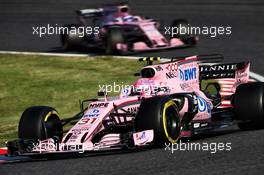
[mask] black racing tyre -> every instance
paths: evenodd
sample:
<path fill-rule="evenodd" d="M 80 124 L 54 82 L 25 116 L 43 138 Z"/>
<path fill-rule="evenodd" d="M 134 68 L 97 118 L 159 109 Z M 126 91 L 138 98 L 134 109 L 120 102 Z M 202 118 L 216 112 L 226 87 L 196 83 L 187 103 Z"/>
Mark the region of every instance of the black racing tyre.
<path fill-rule="evenodd" d="M 188 24 L 189 24 L 187 20 L 183 19 L 176 19 L 178 20 L 173 20 L 171 24 L 171 27 L 177 27 L 178 31 L 178 33 L 172 37 L 177 38 L 183 39 L 182 38 L 184 39 L 189 37 L 190 36 L 187 32 L 187 30 Z M 186 28 L 185 32 L 183 29 L 183 28 Z M 181 30 L 182 28 L 181 32 L 182 31 L 180 34 L 180 28 Z"/>
<path fill-rule="evenodd" d="M 166 97 L 157 96 L 152 98 L 147 99 L 143 99 L 140 105 L 139 110 L 136 116 L 135 121 L 135 131 L 137 132 L 145 130 L 153 129 L 154 131 L 154 144 L 157 146 L 164 146 L 164 143 L 176 143 L 180 136 L 180 120 L 178 110 L 176 103 L 172 100 L 170 98 Z"/>
<path fill-rule="evenodd" d="M 238 123 L 239 128 L 243 130 L 260 129 L 264 128 L 264 83 L 262 82 L 253 82 L 255 83 L 251 83 L 243 84 L 239 85 L 236 90 L 233 101 L 235 114 L 237 120 L 241 121 L 241 123 Z"/>
<path fill-rule="evenodd" d="M 238 123 L 238 126 L 240 129 L 245 131 L 252 130 L 264 129 L 263 125 L 253 122 L 244 122 L 242 123 Z"/>
<path fill-rule="evenodd" d="M 18 134 L 19 138 L 24 139 L 44 140 L 45 139 L 56 137 L 60 140 L 62 139 L 63 133 L 63 127 L 58 115 L 57 111 L 53 108 L 45 106 L 34 106 L 26 109 L 23 113 L 20 119 L 18 130 Z"/>
<path fill-rule="evenodd" d="M 106 49 L 105 53 L 109 55 L 116 54 L 120 55 L 121 53 L 121 51 L 117 49 L 117 43 L 124 43 L 124 37 L 122 33 L 122 31 L 120 27 L 111 27 L 107 29 L 106 44 Z"/>
<path fill-rule="evenodd" d="M 67 51 L 74 50 L 78 49 L 78 48 L 84 40 L 84 35 L 83 37 L 79 34 L 76 32 L 75 33 L 73 29 L 72 31 L 74 32 L 70 32 L 71 29 L 75 28 L 77 32 L 78 27 L 80 27 L 80 25 L 76 24 L 70 24 L 68 25 L 63 26 L 63 29 L 59 32 L 61 32 L 60 38 L 62 46 L 62 49 Z M 65 32 L 68 31 L 70 31 L 69 32 Z"/>

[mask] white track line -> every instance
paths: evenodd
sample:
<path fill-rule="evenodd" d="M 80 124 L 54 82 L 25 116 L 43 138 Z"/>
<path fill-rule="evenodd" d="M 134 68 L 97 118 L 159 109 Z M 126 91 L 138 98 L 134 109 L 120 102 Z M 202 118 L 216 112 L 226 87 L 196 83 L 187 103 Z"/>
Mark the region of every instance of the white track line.
<path fill-rule="evenodd" d="M 91 56 L 95 57 L 99 55 L 85 54 L 76 54 L 60 53 L 55 53 L 39 52 L 28 52 L 12 51 L 0 51 L 0 54 L 14 54 L 31 55 L 37 55 L 50 56 L 54 56 L 71 57 L 87 57 Z M 262 82 L 264 82 L 264 76 L 261 75 L 253 72 L 250 72 L 250 77 L 251 77 L 256 80 Z M 128 56 L 112 56 L 115 57 L 119 58 L 132 59 L 136 60 L 140 57 Z M 101 56 L 104 57 L 106 56 Z"/>
<path fill-rule="evenodd" d="M 54 53 L 38 52 L 27 52 L 11 51 L 0 51 L 0 54 L 14 54 L 29 55 L 36 55 L 51 56 L 56 56 L 71 57 L 84 57 L 91 56 L 93 55 L 85 54 L 70 54 L 58 53 Z"/>
<path fill-rule="evenodd" d="M 55 53 L 39 52 L 28 52 L 12 51 L 0 51 L 0 54 L 12 54 L 16 55 L 14 54 L 29 55 L 35 55 L 48 56 L 52 56 L 69 57 L 107 57 L 104 55 L 100 56 L 102 55 L 85 54 L 80 54 L 64 53 Z M 113 57 L 129 59 L 137 59 L 140 57 L 128 56 L 113 56 Z"/>
<path fill-rule="evenodd" d="M 253 72 L 248 73 L 251 75 L 249 76 L 256 80 L 262 82 L 264 82 L 264 76 L 258 74 Z"/>

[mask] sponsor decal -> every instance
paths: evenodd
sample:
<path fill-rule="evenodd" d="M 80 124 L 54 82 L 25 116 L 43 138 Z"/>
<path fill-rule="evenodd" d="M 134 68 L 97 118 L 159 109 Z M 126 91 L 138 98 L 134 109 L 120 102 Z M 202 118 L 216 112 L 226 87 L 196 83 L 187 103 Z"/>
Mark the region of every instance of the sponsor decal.
<path fill-rule="evenodd" d="M 86 128 L 78 128 L 76 129 L 72 129 L 72 132 L 77 132 L 88 131 L 90 129 Z"/>
<path fill-rule="evenodd" d="M 78 123 L 79 125 L 83 125 L 88 123 L 89 121 L 89 124 L 93 124 L 96 120 L 96 118 L 82 118 Z"/>
<path fill-rule="evenodd" d="M 235 64 L 224 64 L 220 65 L 206 66 L 200 66 L 200 72 L 205 72 L 209 73 L 210 72 L 221 71 L 225 72 L 223 71 L 233 71 L 237 69 L 237 65 Z"/>
<path fill-rule="evenodd" d="M 204 127 L 208 125 L 208 123 L 201 123 L 201 127 Z"/>
<path fill-rule="evenodd" d="M 155 66 L 157 67 L 154 67 L 157 72 L 158 70 L 158 72 L 163 70 L 164 69 L 160 66 Z"/>
<path fill-rule="evenodd" d="M 160 92 L 169 92 L 169 87 L 163 86 L 156 86 L 155 85 L 154 90 L 155 93 Z"/>
<path fill-rule="evenodd" d="M 168 66 L 166 68 L 167 70 L 172 71 L 177 71 L 178 69 L 178 64 L 176 63 L 170 63 L 172 64 L 168 64 Z"/>
<path fill-rule="evenodd" d="M 199 97 L 197 98 L 198 102 L 198 108 L 200 112 L 204 112 L 206 110 L 207 106 L 206 102 L 203 98 Z"/>
<path fill-rule="evenodd" d="M 176 78 L 177 76 L 178 75 L 174 72 L 170 72 L 166 73 L 166 78 L 169 79 Z"/>
<path fill-rule="evenodd" d="M 93 103 L 89 105 L 89 108 L 104 108 L 108 107 L 109 103 Z"/>
<path fill-rule="evenodd" d="M 235 76 L 235 72 L 237 68 L 237 64 L 222 64 L 220 65 L 211 65 L 213 66 L 204 65 L 199 67 L 200 71 L 200 74 L 203 79 L 207 79 L 222 78 L 234 78 Z"/>
<path fill-rule="evenodd" d="M 209 124 L 207 123 L 193 123 L 193 126 L 194 128 L 205 127 Z"/>
<path fill-rule="evenodd" d="M 136 139 L 139 140 L 144 140 L 146 138 L 145 133 L 145 131 L 144 131 L 140 133 L 136 133 Z"/>
<path fill-rule="evenodd" d="M 93 110 L 91 111 L 87 114 L 84 115 L 83 118 L 97 118 L 100 114 L 99 115 L 100 110 L 96 108 L 95 109 L 91 109 Z"/>
<path fill-rule="evenodd" d="M 180 86 L 182 90 L 186 90 L 191 89 L 191 88 L 190 84 L 186 83 L 182 83 L 181 85 L 180 83 Z"/>
<path fill-rule="evenodd" d="M 139 107 L 131 107 L 127 109 L 127 112 L 130 113 L 136 113 L 138 111 Z"/>
<path fill-rule="evenodd" d="M 79 136 L 80 134 L 81 136 L 82 132 L 81 130 L 74 130 L 76 131 L 72 131 L 72 134 L 69 140 L 69 142 L 75 142 L 76 140 Z"/>
<path fill-rule="evenodd" d="M 195 67 L 191 67 L 193 68 L 179 69 L 179 74 L 180 80 L 186 81 L 193 80 L 197 79 L 196 73 L 197 75 L 197 68 Z"/>
<path fill-rule="evenodd" d="M 131 93 L 131 90 L 128 88 L 123 88 L 121 93 L 122 95 L 122 97 L 126 97 L 130 95 L 129 94 Z"/>
<path fill-rule="evenodd" d="M 78 136 L 77 134 L 73 134 L 70 139 L 71 140 L 75 140 L 79 137 Z"/>
<path fill-rule="evenodd" d="M 82 118 L 79 122 L 78 124 L 81 125 L 88 123 L 90 119 L 88 118 Z"/>
<path fill-rule="evenodd" d="M 200 123 L 194 123 L 193 126 L 193 128 L 199 128 L 200 127 Z"/>
<path fill-rule="evenodd" d="M 133 138 L 135 145 L 142 145 L 152 142 L 154 138 L 154 134 L 153 130 L 146 130 L 141 132 L 135 133 L 133 134 Z"/>
<path fill-rule="evenodd" d="M 201 112 L 205 112 L 207 110 L 208 113 L 211 113 L 211 109 L 209 105 L 204 98 L 198 96 L 197 98 L 198 102 L 198 110 Z"/>
<path fill-rule="evenodd" d="M 229 73 L 215 73 L 205 74 L 201 74 L 202 79 L 211 79 L 226 78 L 234 78 L 235 77 L 235 73 L 231 72 Z"/>

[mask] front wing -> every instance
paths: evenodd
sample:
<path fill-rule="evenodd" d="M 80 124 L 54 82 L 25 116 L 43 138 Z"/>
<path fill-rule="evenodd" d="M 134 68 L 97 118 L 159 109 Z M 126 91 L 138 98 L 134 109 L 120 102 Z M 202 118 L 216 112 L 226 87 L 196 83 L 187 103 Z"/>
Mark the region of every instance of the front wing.
<path fill-rule="evenodd" d="M 72 158 L 84 157 L 102 155 L 108 154 L 129 152 L 138 151 L 144 148 L 151 146 L 151 142 L 152 142 L 154 138 L 154 134 L 153 130 L 147 130 L 138 132 L 126 135 L 127 136 L 120 136 L 120 141 L 113 144 L 100 143 L 88 146 L 82 145 L 82 148 L 76 145 L 73 149 L 73 145 L 63 145 L 62 147 L 58 147 L 61 145 L 55 145 L 56 141 L 52 139 L 48 139 L 44 141 L 38 142 L 37 143 L 32 140 L 17 140 L 6 143 L 8 148 L 4 148 L 0 149 L 0 164 L 3 163 L 26 162 L 30 161 L 47 160 L 61 159 Z M 65 148 L 65 146 L 72 149 L 65 150 L 60 148 Z M 45 147 L 46 149 L 42 148 Z"/>

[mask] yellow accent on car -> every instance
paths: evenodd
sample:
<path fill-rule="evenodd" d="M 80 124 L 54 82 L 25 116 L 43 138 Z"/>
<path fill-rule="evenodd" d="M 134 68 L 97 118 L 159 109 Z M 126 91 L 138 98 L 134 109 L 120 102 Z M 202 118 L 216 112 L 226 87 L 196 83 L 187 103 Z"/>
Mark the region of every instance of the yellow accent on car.
<path fill-rule="evenodd" d="M 157 57 L 158 64 L 159 63 L 160 63 L 161 58 L 159 57 Z"/>
<path fill-rule="evenodd" d="M 44 122 L 47 122 L 48 118 L 53 114 L 57 115 L 59 118 L 60 118 L 57 112 L 55 111 L 50 111 L 45 117 Z"/>
<path fill-rule="evenodd" d="M 142 61 L 158 61 L 158 63 L 161 59 L 161 57 L 144 57 L 143 56 Z"/>
<path fill-rule="evenodd" d="M 171 101 L 166 102 L 164 105 L 162 116 L 163 120 L 163 128 L 166 136 L 169 141 L 169 142 L 174 143 L 176 143 L 178 141 L 179 137 L 178 137 L 174 140 L 169 136 L 166 125 L 167 125 L 166 118 L 167 117 L 166 114 L 166 109 L 171 106 L 174 105 L 176 105 L 174 101 L 170 100 Z"/>

